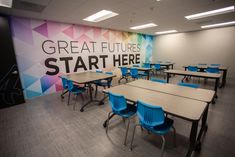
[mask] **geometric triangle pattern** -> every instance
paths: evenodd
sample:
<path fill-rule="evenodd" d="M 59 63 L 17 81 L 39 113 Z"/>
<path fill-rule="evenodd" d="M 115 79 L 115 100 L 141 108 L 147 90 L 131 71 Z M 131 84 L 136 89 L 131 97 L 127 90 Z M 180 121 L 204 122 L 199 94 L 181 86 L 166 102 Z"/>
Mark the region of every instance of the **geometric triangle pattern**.
<path fill-rule="evenodd" d="M 61 57 L 72 57 L 74 60 L 69 60 L 70 72 L 73 72 L 74 66 L 76 63 L 77 58 L 81 56 L 84 60 L 85 65 L 88 66 L 88 57 L 92 55 L 101 55 L 103 52 L 108 55 L 106 66 L 108 70 L 115 69 L 110 57 L 115 54 L 119 55 L 124 52 L 129 53 L 134 53 L 128 50 L 129 44 L 137 45 L 141 56 L 140 61 L 150 62 L 152 58 L 153 42 L 154 37 L 150 35 L 139 34 L 106 29 L 81 25 L 70 24 L 41 20 L 37 20 L 26 18 L 15 17 L 11 16 L 11 27 L 15 51 L 19 70 L 26 99 L 31 99 L 31 98 L 60 91 L 63 89 L 60 78 L 58 76 L 62 74 L 66 74 L 65 62 L 61 60 Z M 54 71 L 53 66 L 58 66 L 59 70 L 59 73 L 53 76 L 45 74 L 48 71 Z M 55 58 L 57 61 L 50 61 L 51 68 L 47 67 L 45 61 L 49 58 Z M 90 50 L 88 54 L 86 47 L 83 46 L 85 41 Z M 114 52 L 110 53 L 108 52 L 116 47 Z M 98 65 L 100 66 L 102 62 L 100 58 Z M 106 48 L 102 51 L 104 42 Z M 78 53 L 71 53 L 73 48 L 73 52 L 80 52 Z M 84 52 L 80 53 L 83 47 Z M 46 47 L 42 47 L 44 43 Z"/>
<path fill-rule="evenodd" d="M 48 34 L 47 23 L 43 23 L 45 24 L 39 25 L 39 26 L 34 28 L 33 30 L 46 37 L 48 37 Z"/>
<path fill-rule="evenodd" d="M 25 74 L 22 74 L 23 82 L 25 88 L 27 88 L 38 80 L 38 78 L 36 78 L 36 77 Z"/>

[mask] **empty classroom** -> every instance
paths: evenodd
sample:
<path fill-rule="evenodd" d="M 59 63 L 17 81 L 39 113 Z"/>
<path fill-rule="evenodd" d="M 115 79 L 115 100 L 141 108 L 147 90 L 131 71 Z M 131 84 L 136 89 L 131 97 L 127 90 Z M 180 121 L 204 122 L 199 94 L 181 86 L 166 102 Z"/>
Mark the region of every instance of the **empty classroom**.
<path fill-rule="evenodd" d="M 172 157 L 235 157 L 235 105 L 234 101 L 235 89 L 235 0 L 229 0 L 60 0 L 0 0 L 0 97 L 0 157 Z"/>

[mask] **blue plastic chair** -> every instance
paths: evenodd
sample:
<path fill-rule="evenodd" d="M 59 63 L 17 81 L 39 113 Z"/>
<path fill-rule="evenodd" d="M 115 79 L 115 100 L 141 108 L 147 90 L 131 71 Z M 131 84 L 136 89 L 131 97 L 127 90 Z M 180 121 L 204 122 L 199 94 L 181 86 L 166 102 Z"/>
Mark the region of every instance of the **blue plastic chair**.
<path fill-rule="evenodd" d="M 96 87 L 95 92 L 95 97 L 97 97 L 98 87 L 99 86 L 103 87 L 105 90 L 107 86 L 109 88 L 111 86 L 112 82 L 112 78 L 108 78 L 110 79 L 98 80 L 94 82 L 94 83 Z M 105 72 L 105 74 L 113 75 L 113 72 Z M 97 71 L 95 72 L 102 73 L 102 71 L 100 72 L 101 71 Z"/>
<path fill-rule="evenodd" d="M 196 66 L 188 66 L 187 70 L 193 72 L 197 72 L 198 71 L 198 67 Z"/>
<path fill-rule="evenodd" d="M 165 80 L 155 78 L 151 78 L 151 82 L 152 81 L 165 84 L 166 83 L 168 82 Z"/>
<path fill-rule="evenodd" d="M 122 67 L 120 68 L 121 70 L 121 77 L 118 82 L 119 84 L 122 79 L 126 79 L 126 82 L 128 82 L 128 75 L 129 77 L 128 68 L 126 67 Z"/>
<path fill-rule="evenodd" d="M 130 76 L 134 79 L 138 79 L 139 78 L 138 69 L 134 68 L 131 68 L 130 71 Z"/>
<path fill-rule="evenodd" d="M 144 63 L 143 66 L 145 68 L 151 68 L 151 64 L 149 63 Z"/>
<path fill-rule="evenodd" d="M 126 143 L 129 127 L 130 122 L 130 118 L 136 114 L 136 106 L 134 105 L 128 104 L 124 96 L 116 94 L 110 92 L 108 93 L 109 97 L 109 103 L 111 107 L 112 111 L 110 113 L 109 111 L 108 118 L 106 124 L 106 133 L 108 133 L 108 131 L 109 121 L 111 117 L 111 114 L 117 115 L 123 118 L 128 120 L 124 142 L 124 145 L 126 145 Z"/>
<path fill-rule="evenodd" d="M 197 88 L 201 87 L 197 84 L 192 84 L 179 82 L 178 85 L 181 86 L 189 87 L 193 88 Z"/>
<path fill-rule="evenodd" d="M 63 90 L 62 89 L 61 98 L 63 99 L 65 94 L 69 92 L 68 90 L 67 79 L 63 77 L 61 77 Z"/>
<path fill-rule="evenodd" d="M 218 67 L 207 67 L 205 71 L 208 73 L 219 73 L 220 72 Z"/>
<path fill-rule="evenodd" d="M 71 93 L 76 95 L 77 97 L 79 94 L 84 102 L 84 99 L 82 93 L 84 93 L 86 91 L 85 87 L 83 87 L 75 86 L 71 80 L 67 80 L 68 89 L 69 93 L 68 104 L 69 106 L 70 98 Z M 75 110 L 75 105 L 74 103 L 73 109 Z"/>
<path fill-rule="evenodd" d="M 137 101 L 137 115 L 139 119 L 139 124 L 135 125 L 131 141 L 130 149 L 132 150 L 132 146 L 134 138 L 135 132 L 137 126 L 140 126 L 153 133 L 161 136 L 163 143 L 162 141 L 161 153 L 161 157 L 163 156 L 165 144 L 165 139 L 164 135 L 168 133 L 170 130 L 172 128 L 174 132 L 174 144 L 175 142 L 175 136 L 176 132 L 174 127 L 173 126 L 174 121 L 173 120 L 166 117 L 165 116 L 163 111 L 161 107 L 159 106 L 154 106 L 141 101 Z"/>

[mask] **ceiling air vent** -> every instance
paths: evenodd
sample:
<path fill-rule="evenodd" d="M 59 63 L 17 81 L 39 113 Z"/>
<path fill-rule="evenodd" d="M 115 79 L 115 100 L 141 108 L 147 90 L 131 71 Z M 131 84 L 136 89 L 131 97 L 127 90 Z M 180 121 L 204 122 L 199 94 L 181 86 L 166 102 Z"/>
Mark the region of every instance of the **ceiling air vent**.
<path fill-rule="evenodd" d="M 14 0 L 13 3 L 13 8 L 21 10 L 36 12 L 40 13 L 45 9 L 46 5 L 37 4 L 29 1 L 19 0 Z"/>

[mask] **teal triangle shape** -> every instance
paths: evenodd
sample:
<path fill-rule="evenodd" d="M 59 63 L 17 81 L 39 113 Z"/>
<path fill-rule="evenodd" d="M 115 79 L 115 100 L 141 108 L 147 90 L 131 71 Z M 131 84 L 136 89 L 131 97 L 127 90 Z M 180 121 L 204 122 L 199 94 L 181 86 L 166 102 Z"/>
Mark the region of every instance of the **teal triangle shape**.
<path fill-rule="evenodd" d="M 25 74 L 22 74 L 24 84 L 24 88 L 27 88 L 31 85 L 39 79 L 37 78 L 36 77 Z"/>
<path fill-rule="evenodd" d="M 41 96 L 43 94 L 29 90 L 25 90 L 26 97 L 29 99 L 31 99 L 35 97 Z"/>

